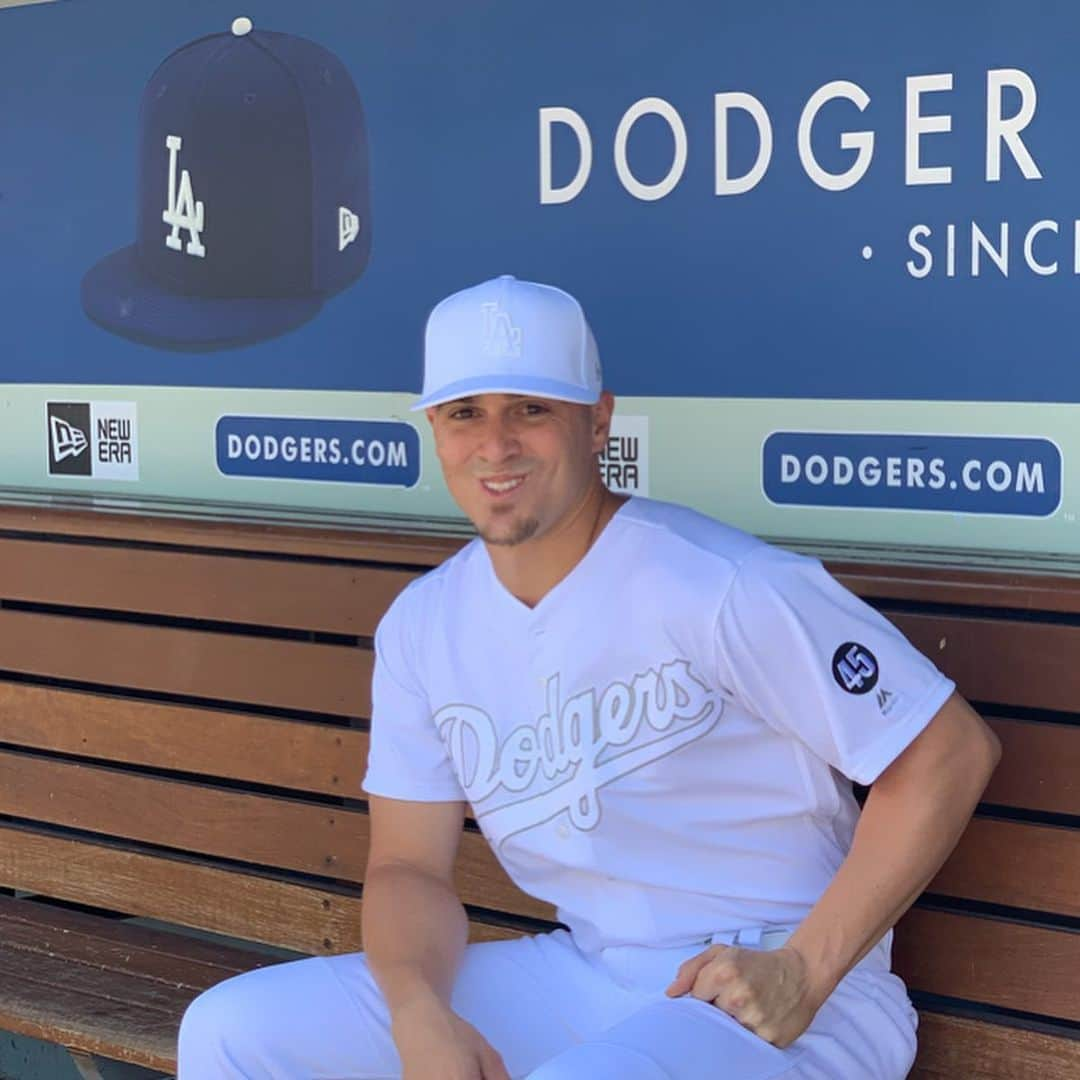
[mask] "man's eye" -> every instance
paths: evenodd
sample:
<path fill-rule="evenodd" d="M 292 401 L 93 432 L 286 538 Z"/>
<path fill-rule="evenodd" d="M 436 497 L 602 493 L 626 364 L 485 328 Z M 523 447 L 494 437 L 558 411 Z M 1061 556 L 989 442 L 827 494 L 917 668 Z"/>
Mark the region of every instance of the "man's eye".
<path fill-rule="evenodd" d="M 528 402 L 524 404 L 524 409 L 528 415 L 538 415 L 549 412 L 549 410 L 547 406 L 541 403 L 535 402 Z"/>
<path fill-rule="evenodd" d="M 463 420 L 470 419 L 473 415 L 473 411 L 471 408 L 463 407 L 451 411 L 449 415 L 452 420 Z"/>

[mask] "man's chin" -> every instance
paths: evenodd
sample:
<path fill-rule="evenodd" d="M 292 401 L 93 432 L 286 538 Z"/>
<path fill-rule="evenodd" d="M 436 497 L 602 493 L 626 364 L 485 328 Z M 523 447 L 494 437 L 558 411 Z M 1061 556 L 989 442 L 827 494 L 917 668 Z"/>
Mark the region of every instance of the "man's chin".
<path fill-rule="evenodd" d="M 478 528 L 478 532 L 482 540 L 489 545 L 500 546 L 515 546 L 523 543 L 534 537 L 539 528 L 539 521 L 534 518 L 520 518 L 512 520 L 488 522 Z"/>

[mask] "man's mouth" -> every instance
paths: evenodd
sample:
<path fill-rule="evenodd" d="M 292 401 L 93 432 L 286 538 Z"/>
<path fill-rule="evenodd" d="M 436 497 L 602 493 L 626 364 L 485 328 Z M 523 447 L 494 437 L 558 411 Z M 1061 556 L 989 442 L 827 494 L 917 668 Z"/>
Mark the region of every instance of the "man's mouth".
<path fill-rule="evenodd" d="M 481 484 L 487 493 L 497 496 L 504 496 L 515 490 L 523 484 L 526 478 L 523 474 L 518 476 L 481 479 Z"/>

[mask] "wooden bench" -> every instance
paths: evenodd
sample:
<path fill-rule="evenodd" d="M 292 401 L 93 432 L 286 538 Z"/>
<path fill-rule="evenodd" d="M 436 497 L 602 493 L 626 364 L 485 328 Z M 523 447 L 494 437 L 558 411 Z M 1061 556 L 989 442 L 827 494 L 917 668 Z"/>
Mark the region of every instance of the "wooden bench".
<path fill-rule="evenodd" d="M 254 950 L 255 943 L 307 954 L 357 949 L 368 822 L 359 786 L 366 756 L 372 633 L 382 611 L 405 583 L 458 548 L 461 539 L 357 532 L 342 528 L 231 523 L 0 506 L 0 892 L 0 1028 L 67 1045 L 89 1077 L 94 1054 L 173 1071 L 176 1027 L 187 1001 L 214 981 L 276 958 Z M 898 930 L 897 959 L 921 1010 L 922 1046 L 914 1077 L 956 1080 L 1076 1080 L 1080 1068 L 1080 580 L 1058 575 L 832 560 L 828 564 L 846 584 L 875 603 L 960 684 L 996 728 L 1006 750 L 985 802 L 954 857 Z M 457 879 L 477 940 L 550 927 L 554 912 L 509 884 L 477 831 L 464 834 Z M 246 940 L 253 948 L 191 935 L 192 929 Z"/>

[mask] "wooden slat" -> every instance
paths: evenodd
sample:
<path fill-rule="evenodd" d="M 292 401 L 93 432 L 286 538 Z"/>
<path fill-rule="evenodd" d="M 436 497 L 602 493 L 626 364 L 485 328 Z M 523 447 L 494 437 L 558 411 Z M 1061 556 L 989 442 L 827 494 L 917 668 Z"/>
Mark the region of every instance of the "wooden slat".
<path fill-rule="evenodd" d="M 124 918 L 112 918 L 59 907 L 41 900 L 0 897 L 0 939 L 5 945 L 27 951 L 58 955 L 85 966 L 120 970 L 194 990 L 203 989 L 226 977 L 280 961 L 277 957 L 251 946 L 241 947 L 172 930 L 148 927 Z M 469 923 L 470 940 L 503 940 L 520 936 L 520 931 L 474 920 Z"/>
<path fill-rule="evenodd" d="M 0 671 L 18 672 L 101 685 L 155 691 L 351 716 L 370 715 L 371 651 L 360 648 L 161 627 L 13 611 L 0 610 Z"/>
<path fill-rule="evenodd" d="M 193 994 L 176 991 L 172 1008 L 114 1000 L 109 991 L 132 998 L 146 983 L 133 977 L 115 976 L 110 986 L 95 993 L 84 973 L 57 958 L 37 957 L 19 964 L 0 946 L 0 960 L 7 965 L 0 995 L 0 1026 L 13 1033 L 61 1044 L 73 1049 L 167 1072 L 175 1069 L 175 1044 L 180 1015 Z"/>
<path fill-rule="evenodd" d="M 81 967 L 92 973 L 120 971 L 143 980 L 147 984 L 148 992 L 140 994 L 140 999 L 148 1003 L 158 1000 L 152 991 L 163 985 L 171 996 L 176 989 L 197 992 L 243 969 L 225 970 L 217 966 L 190 961 L 180 955 L 160 956 L 121 941 L 103 941 L 92 933 L 69 932 L 57 934 L 49 928 L 0 918 L 3 935 L 0 939 L 0 950 L 7 960 L 0 960 L 0 999 L 4 992 L 4 979 L 16 965 L 8 961 L 17 956 L 29 961 L 28 971 L 34 975 L 34 958 L 62 956 L 69 965 Z M 250 953 L 247 966 L 252 966 L 257 959 Z"/>
<path fill-rule="evenodd" d="M 178 707 L 113 697 L 0 682 L 0 740 L 16 744 L 211 775 L 228 775 L 257 782 L 333 794 L 357 795 L 366 762 L 367 736 L 357 731 L 294 724 L 240 713 Z M 984 802 L 1080 816 L 1080 726 L 990 718 L 989 722 L 1003 742 L 1003 756 L 984 797 Z"/>
<path fill-rule="evenodd" d="M 1056 574 L 1027 571 L 1011 567 L 996 569 L 970 569 L 963 566 L 893 565 L 828 558 L 826 564 L 831 573 L 850 590 L 871 602 L 901 600 L 1020 610 L 1080 613 L 1080 577 L 1075 572 Z"/>
<path fill-rule="evenodd" d="M 9 946 L 7 942 L 0 942 L 0 970 L 4 973 L 2 986 L 20 981 L 41 982 L 45 987 L 54 986 L 105 999 L 119 1006 L 140 1007 L 148 1011 L 160 1011 L 170 1015 L 183 1008 L 198 989 L 124 971 L 108 971 L 75 961 L 68 957 Z"/>
<path fill-rule="evenodd" d="M 468 939 L 469 943 L 515 939 L 523 936 L 523 932 L 516 929 L 510 929 L 503 926 L 484 923 L 472 919 L 468 925 L 469 934 Z"/>
<path fill-rule="evenodd" d="M 360 948 L 359 899 L 327 890 L 203 865 L 191 860 L 163 858 L 103 844 L 90 844 L 0 824 L 0 885 L 17 887 L 32 892 L 304 952 L 329 953 Z"/>
<path fill-rule="evenodd" d="M 294 521 L 281 511 L 261 520 L 249 514 L 216 517 L 199 508 L 159 506 L 126 510 L 79 507 L 74 500 L 67 506 L 47 506 L 18 502 L 0 503 L 0 531 L 68 537 L 100 538 L 127 542 L 364 560 L 429 567 L 437 565 L 468 542 L 470 531 L 462 519 L 441 521 L 407 519 L 374 521 L 368 516 L 322 515 L 298 515 Z M 985 604 L 1023 609 L 1080 612 L 1080 577 L 1077 565 L 1053 560 L 1054 568 L 1036 571 L 999 559 L 991 560 L 986 552 L 958 552 L 950 557 L 934 550 L 932 561 L 913 548 L 884 545 L 823 545 L 792 538 L 775 538 L 776 544 L 821 555 L 828 568 L 859 595 L 882 598 L 916 599 L 934 602 Z M 993 564 L 974 570 L 971 565 L 982 561 Z"/>
<path fill-rule="evenodd" d="M 147 543 L 369 559 L 420 566 L 435 566 L 467 542 L 471 532 L 463 519 L 400 518 L 301 512 L 292 515 L 279 509 L 261 517 L 222 506 L 216 515 L 203 506 L 141 505 L 86 508 L 73 498 L 67 505 L 56 505 L 55 494 L 50 505 L 32 503 L 24 498 L 0 504 L 0 531 L 129 540 Z M 1009 560 L 984 551 L 924 552 L 910 546 L 808 542 L 795 537 L 774 537 L 773 543 L 819 555 L 838 577 L 873 581 L 889 574 L 901 578 L 900 595 L 910 595 L 911 583 L 926 583 L 926 600 L 942 600 L 944 589 L 995 584 L 1020 600 L 1000 606 L 1039 607 L 1024 596 L 1072 591 L 1076 603 L 1069 610 L 1080 610 L 1080 565 L 1076 560 L 1031 556 Z M 875 594 L 854 581 L 856 591 Z"/>
<path fill-rule="evenodd" d="M 112 769 L 42 759 L 16 752 L 0 751 L 0 814 L 193 852 L 358 882 L 362 880 L 369 839 L 369 819 L 365 812 L 309 805 L 297 801 L 128 774 Z M 481 835 L 467 831 L 462 838 L 457 866 L 457 887 L 464 903 L 541 919 L 555 919 L 552 907 L 521 892 L 510 881 Z M 6 884 L 36 890 L 34 885 L 11 879 Z"/>
<path fill-rule="evenodd" d="M 1072 711 L 1080 700 L 1080 627 L 1002 619 L 903 613 L 892 613 L 888 617 L 915 645 L 957 683 L 960 693 L 970 699 L 1007 705 Z"/>
<path fill-rule="evenodd" d="M 958 848 L 959 863 L 947 866 L 932 887 L 935 891 L 1032 907 L 1030 900 L 1037 899 L 1040 886 L 1046 890 L 1045 896 L 1054 901 L 1043 900 L 1041 905 L 1050 910 L 1074 911 L 1077 905 L 1075 891 L 1070 891 L 1069 880 L 1050 879 L 1030 885 L 1019 882 L 1010 890 L 1004 880 L 1008 875 L 1008 866 L 999 871 L 994 860 L 984 860 L 988 869 L 979 870 L 980 853 L 998 848 L 985 846 L 987 833 L 983 833 L 969 852 Z M 481 836 L 470 833 L 464 836 L 458 861 L 456 884 L 463 901 L 474 906 L 553 921 L 556 913 L 550 905 L 524 894 L 511 883 Z M 1016 846 L 1016 858 L 1023 860 L 1024 839 L 1033 848 L 1046 841 L 1034 838 L 1026 826 L 1015 826 L 1008 841 Z M 357 835 L 355 863 L 361 868 L 366 857 L 366 819 L 358 816 L 354 823 Z M 9 879 L 7 883 L 24 888 L 39 888 L 32 883 Z M 1013 826 L 1007 822 L 975 822 L 976 826 Z M 926 918 L 926 913 L 914 912 L 908 918 L 916 923 Z M 1002 924 L 1005 938 L 1016 929 L 1015 924 Z M 1018 879 L 1026 876 L 1027 866 L 1015 867 Z M 930 925 L 937 926 L 937 912 Z M 980 921 L 977 928 L 985 929 Z M 988 877 L 989 887 L 983 884 Z"/>
<path fill-rule="evenodd" d="M 401 521 L 374 527 L 363 516 L 338 524 L 328 524 L 307 518 L 289 523 L 278 513 L 271 522 L 236 517 L 215 519 L 205 514 L 181 516 L 165 507 L 156 514 L 0 503 L 0 531 L 104 539 L 163 545 L 353 559 L 428 567 L 437 565 L 469 541 L 462 533 L 465 523 L 448 521 L 442 533 L 431 527 L 418 528 L 419 522 Z"/>
<path fill-rule="evenodd" d="M 1002 742 L 1002 758 L 983 796 L 984 802 L 1026 809 L 1080 816 L 1080 725 L 1027 722 L 1009 719 L 990 718 L 988 722 Z"/>
<path fill-rule="evenodd" d="M 1031 1012 L 1060 1019 L 1080 1021 L 1080 981 L 1080 934 L 974 916 L 916 908 L 906 914 L 897 927 L 894 952 L 895 968 L 913 990 Z"/>
<path fill-rule="evenodd" d="M 923 1011 L 920 1015 L 918 1056 L 909 1080 L 1076 1080 L 1080 1075 L 1080 1039 L 1058 1036 L 966 1018 Z"/>
<path fill-rule="evenodd" d="M 280 559 L 212 555 L 141 548 L 6 539 L 0 541 L 0 599 L 144 613 L 371 636 L 381 616 L 395 596 L 417 574 L 375 566 L 299 562 Z"/>
<path fill-rule="evenodd" d="M 197 993 L 234 974 L 273 962 L 266 956 L 74 912 L 68 912 L 25 901 L 2 900 L 0 910 L 0 1026 L 85 1050 L 162 1069 L 173 1068 L 176 1032 L 184 1008 Z"/>
<path fill-rule="evenodd" d="M 145 926 L 126 919 L 105 917 L 71 909 L 37 899 L 18 899 L 0 896 L 0 941 L 45 952 L 61 953 L 82 963 L 106 967 L 119 966 L 136 974 L 176 981 L 193 988 L 209 985 L 214 973 L 235 974 L 269 962 L 267 954 L 252 947 L 241 947 L 187 934 Z"/>
<path fill-rule="evenodd" d="M 374 523 L 362 514 L 353 519 L 335 516 L 335 524 L 306 514 L 290 522 L 282 512 L 261 520 L 248 515 L 229 518 L 165 506 L 127 511 L 20 503 L 0 503 L 0 531 L 68 537 L 100 538 L 127 542 L 364 560 L 429 567 L 437 565 L 469 541 L 467 525 L 463 521 L 387 520 Z M 834 546 L 821 554 L 828 568 L 853 591 L 870 598 L 909 599 L 1034 610 L 1080 612 L 1080 577 L 1074 564 L 1036 571 L 997 559 L 993 566 L 972 570 L 972 564 L 988 558 L 986 552 L 958 552 L 949 558 L 934 550 L 932 564 L 911 548 L 883 545 Z M 821 545 L 792 538 L 777 538 L 775 542 L 792 549 L 817 552 Z"/>
<path fill-rule="evenodd" d="M 175 706 L 108 695 L 73 691 L 0 681 L 0 742 L 106 760 L 240 780 L 360 799 L 368 749 L 368 734 L 357 730 L 198 707 Z"/>
<path fill-rule="evenodd" d="M 216 789 L 197 784 L 146 777 L 98 767 L 57 761 L 0 750 L 0 814 L 258 864 L 356 881 L 362 878 L 367 845 L 369 819 L 365 813 L 238 791 Z"/>
<path fill-rule="evenodd" d="M 111 845 L 83 842 L 0 824 L 0 885 L 271 945 L 312 953 L 331 953 L 360 949 L 359 899 L 335 892 L 209 866 L 189 860 L 153 856 Z M 499 910 L 486 879 L 478 879 L 470 887 L 468 870 L 459 881 L 464 903 Z M 502 908 L 553 920 L 552 908 L 525 897 Z M 466 866 L 485 857 L 472 851 L 466 837 L 460 864 Z M 491 871 L 491 880 L 497 881 L 502 869 Z"/>
<path fill-rule="evenodd" d="M 970 824 L 957 847 L 928 889 L 930 892 L 1051 913 L 1080 917 L 1080 829 L 1025 824 L 1010 821 L 976 818 Z"/>
<path fill-rule="evenodd" d="M 953 855 L 930 887 L 930 892 L 1067 915 L 1080 915 L 1080 831 L 979 818 L 972 822 Z M 510 881 L 481 835 L 468 832 L 463 838 L 458 860 L 457 887 L 466 903 L 535 918 L 556 920 L 553 906 L 524 894 Z"/>

